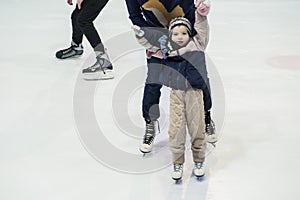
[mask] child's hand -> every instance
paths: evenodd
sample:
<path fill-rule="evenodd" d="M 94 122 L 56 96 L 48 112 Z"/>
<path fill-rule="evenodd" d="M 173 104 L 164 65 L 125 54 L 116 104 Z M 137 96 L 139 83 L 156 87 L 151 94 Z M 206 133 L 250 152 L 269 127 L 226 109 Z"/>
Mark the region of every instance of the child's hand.
<path fill-rule="evenodd" d="M 210 0 L 197 0 L 196 3 L 196 8 L 198 13 L 202 16 L 207 16 L 210 10 L 211 4 L 210 5 Z"/>
<path fill-rule="evenodd" d="M 134 25 L 131 27 L 135 34 L 135 35 L 139 37 L 143 37 L 145 33 L 144 32 L 139 26 L 135 25 Z"/>

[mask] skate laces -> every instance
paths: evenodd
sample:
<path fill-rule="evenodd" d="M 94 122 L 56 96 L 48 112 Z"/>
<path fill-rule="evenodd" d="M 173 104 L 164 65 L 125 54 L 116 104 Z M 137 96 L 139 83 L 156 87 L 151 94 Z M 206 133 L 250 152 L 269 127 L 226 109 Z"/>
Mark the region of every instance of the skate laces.
<path fill-rule="evenodd" d="M 214 120 L 210 120 L 210 123 L 206 124 L 206 131 L 207 135 L 211 135 L 215 133 L 214 132 L 213 130 L 215 129 L 215 125 L 213 121 Z"/>
<path fill-rule="evenodd" d="M 98 58 L 96 62 L 91 66 L 87 68 L 87 69 L 91 71 L 96 71 L 99 67 L 103 72 L 105 75 L 105 72 L 100 62 L 100 58 Z"/>
<path fill-rule="evenodd" d="M 144 143 L 149 144 L 151 144 L 153 142 L 155 135 L 155 122 L 153 121 L 151 122 L 146 124 L 146 132 L 144 136 Z"/>
<path fill-rule="evenodd" d="M 182 164 L 174 164 L 174 172 L 178 172 L 182 170 L 183 166 Z"/>
<path fill-rule="evenodd" d="M 106 59 L 101 57 L 97 57 L 97 61 L 91 66 L 86 69 L 88 69 L 92 71 L 96 71 L 97 69 L 101 69 L 101 70 L 105 75 L 106 73 L 106 69 L 110 69 L 104 65 L 108 65 L 108 66 L 110 65 L 110 61 L 109 61 Z"/>
<path fill-rule="evenodd" d="M 203 164 L 199 162 L 200 163 L 195 163 L 195 169 L 201 169 L 203 166 Z"/>
<path fill-rule="evenodd" d="M 105 75 L 106 73 L 104 67 L 103 67 L 106 60 L 106 59 L 100 57 L 98 61 L 101 69 L 102 70 Z M 102 60 L 102 64 L 101 62 Z"/>

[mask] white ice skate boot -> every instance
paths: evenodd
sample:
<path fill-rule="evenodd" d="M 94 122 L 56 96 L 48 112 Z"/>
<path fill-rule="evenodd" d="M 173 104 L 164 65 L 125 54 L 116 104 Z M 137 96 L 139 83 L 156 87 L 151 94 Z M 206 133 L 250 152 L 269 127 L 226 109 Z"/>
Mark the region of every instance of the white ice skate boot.
<path fill-rule="evenodd" d="M 158 121 L 152 121 L 148 123 L 146 123 L 146 127 L 145 134 L 143 138 L 143 142 L 141 146 L 140 147 L 140 151 L 143 153 L 147 153 L 151 152 L 153 147 L 154 141 L 156 135 L 159 131 L 159 128 Z"/>
<path fill-rule="evenodd" d="M 97 59 L 96 63 L 89 67 L 82 70 L 83 78 L 87 80 L 101 80 L 112 79 L 114 78 L 113 67 L 106 52 L 102 52 L 95 58 Z"/>
<path fill-rule="evenodd" d="M 205 168 L 204 163 L 195 163 L 195 165 L 193 171 L 194 175 L 197 177 L 203 177 L 205 174 Z"/>
<path fill-rule="evenodd" d="M 183 170 L 183 164 L 174 164 L 173 166 L 172 179 L 176 180 L 180 180 L 182 178 Z"/>

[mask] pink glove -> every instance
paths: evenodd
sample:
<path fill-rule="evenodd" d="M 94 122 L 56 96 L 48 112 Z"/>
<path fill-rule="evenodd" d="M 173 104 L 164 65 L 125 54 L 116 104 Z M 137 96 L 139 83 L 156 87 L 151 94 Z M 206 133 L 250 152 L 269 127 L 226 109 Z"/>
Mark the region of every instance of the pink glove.
<path fill-rule="evenodd" d="M 197 0 L 196 5 L 197 12 L 202 16 L 207 16 L 210 10 L 210 1 L 208 0 Z"/>

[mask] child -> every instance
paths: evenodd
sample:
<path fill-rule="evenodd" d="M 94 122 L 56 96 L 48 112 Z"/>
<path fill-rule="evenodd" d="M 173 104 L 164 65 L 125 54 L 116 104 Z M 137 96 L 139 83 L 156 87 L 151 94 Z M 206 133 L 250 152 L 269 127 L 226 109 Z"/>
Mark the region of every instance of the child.
<path fill-rule="evenodd" d="M 206 16 L 201 16 L 199 12 L 196 12 L 196 21 L 194 27 L 197 33 L 193 38 L 192 35 L 192 30 L 190 22 L 186 18 L 178 17 L 171 21 L 169 27 L 169 39 L 168 46 L 170 50 L 168 56 L 165 60 L 167 67 L 165 67 L 160 76 L 161 83 L 172 88 L 170 95 L 170 116 L 169 139 L 169 144 L 173 159 L 174 169 L 172 178 L 176 180 L 181 179 L 183 171 L 186 135 L 186 126 L 191 138 L 191 147 L 195 164 L 193 172 L 195 176 L 200 177 L 204 176 L 205 172 L 204 170 L 205 152 L 206 145 L 205 140 L 205 124 L 204 107 L 211 108 L 211 102 L 209 84 L 206 68 L 205 56 L 203 51 L 206 47 L 208 40 L 208 25 Z M 155 42 L 161 33 L 155 31 L 142 31 L 141 35 L 138 28 L 134 27 L 135 31 L 139 37 L 139 42 L 149 49 L 157 50 Z"/>
<path fill-rule="evenodd" d="M 196 51 L 188 52 L 180 56 L 170 57 L 166 59 L 169 70 L 164 70 L 161 80 L 163 84 L 172 88 L 170 95 L 170 116 L 169 139 L 169 144 L 173 159 L 174 169 L 172 177 L 174 180 L 181 179 L 183 171 L 183 164 L 185 160 L 184 156 L 185 152 L 186 131 L 186 127 L 191 137 L 191 147 L 195 166 L 193 172 L 196 177 L 201 177 L 205 174 L 204 167 L 206 142 L 205 144 L 205 133 L 204 106 L 203 95 L 206 94 L 210 100 L 207 103 L 211 104 L 205 60 L 205 56 L 203 51 Z M 169 27 L 170 33 L 170 44 L 173 51 L 177 51 L 177 55 L 181 47 L 185 47 L 188 43 L 192 41 L 191 34 L 191 25 L 187 19 L 180 17 L 172 20 Z"/>

